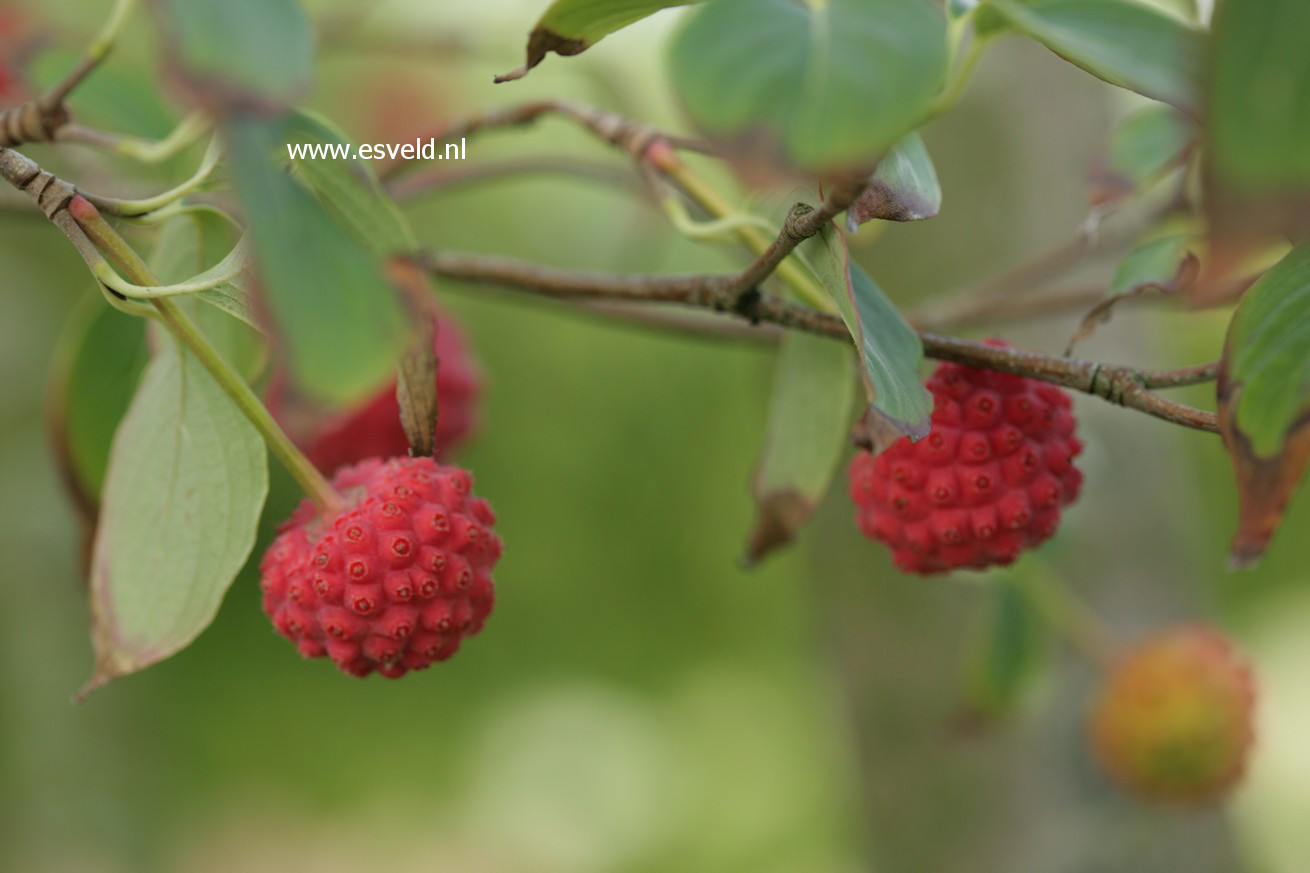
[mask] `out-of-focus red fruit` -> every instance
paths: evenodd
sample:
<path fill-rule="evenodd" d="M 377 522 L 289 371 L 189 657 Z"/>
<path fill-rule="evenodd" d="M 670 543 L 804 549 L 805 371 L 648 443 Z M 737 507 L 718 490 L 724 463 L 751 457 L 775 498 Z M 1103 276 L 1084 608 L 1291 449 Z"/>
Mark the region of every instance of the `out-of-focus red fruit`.
<path fill-rule="evenodd" d="M 394 379 L 357 408 L 326 417 L 297 408 L 293 413 L 288 407 L 284 380 L 276 376 L 268 396 L 269 409 L 314 464 L 322 471 L 329 472 L 369 457 L 392 457 L 407 454 L 408 442 L 401 423 Z M 434 348 L 438 361 L 436 384 L 438 403 L 438 418 L 435 438 L 437 459 L 447 458 L 476 428 L 478 403 L 481 392 L 480 372 L 455 321 L 443 312 L 437 311 Z"/>

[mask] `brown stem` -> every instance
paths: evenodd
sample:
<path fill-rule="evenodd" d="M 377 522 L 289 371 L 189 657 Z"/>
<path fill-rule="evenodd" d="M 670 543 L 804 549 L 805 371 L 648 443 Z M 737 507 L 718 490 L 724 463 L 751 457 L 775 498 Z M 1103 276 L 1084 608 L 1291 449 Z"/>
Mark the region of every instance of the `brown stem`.
<path fill-rule="evenodd" d="M 31 142 L 53 142 L 59 131 L 70 119 L 65 103 L 68 97 L 85 78 L 100 65 L 110 50 L 133 4 L 133 0 L 117 0 L 104 27 L 88 47 L 76 65 L 58 82 L 36 97 L 23 104 L 0 112 L 0 148 L 16 147 Z"/>
<path fill-rule="evenodd" d="M 732 313 L 753 322 L 773 324 L 851 342 L 850 336 L 841 318 L 764 294 L 752 297 L 748 307 L 740 307 L 731 290 L 734 276 L 710 275 L 650 276 L 596 273 L 555 269 L 510 259 L 440 252 L 424 252 L 416 260 L 435 275 L 471 283 L 507 287 L 557 298 L 676 304 Z M 920 335 L 927 357 L 1026 376 L 1099 397 L 1173 423 L 1210 432 L 1218 432 L 1216 415 L 1155 395 L 1148 386 L 1171 387 L 1209 379 L 1213 364 L 1171 371 L 1152 371 L 987 345 L 983 343 L 924 332 Z"/>
<path fill-rule="evenodd" d="M 946 300 L 930 300 L 905 312 L 906 319 L 917 328 L 928 330 L 946 330 L 965 325 L 972 327 L 1085 310 L 1105 297 L 1104 289 L 1098 286 L 1055 291 L 1048 293 L 998 298 L 980 298 L 952 295 Z"/>
<path fill-rule="evenodd" d="M 545 174 L 566 175 L 606 184 L 634 187 L 634 180 L 630 173 L 598 162 L 566 157 L 543 157 L 534 159 L 511 159 L 499 161 L 490 161 L 465 168 L 453 169 L 435 166 L 422 169 L 395 179 L 386 186 L 388 194 L 394 199 L 401 201 L 448 189 L 524 175 Z"/>
<path fill-rule="evenodd" d="M 679 148 L 713 154 L 711 147 L 693 140 L 667 137 L 655 128 L 599 108 L 563 100 L 542 100 L 502 107 L 448 121 L 424 136 L 442 140 L 449 140 L 493 129 L 529 125 L 545 114 L 555 114 L 571 120 L 601 139 L 624 150 L 634 157 L 642 155 L 647 146 L 658 140 Z M 385 182 L 414 165 L 416 159 L 401 158 L 383 167 L 378 174 Z"/>
<path fill-rule="evenodd" d="M 817 234 L 838 215 L 848 209 L 863 193 L 868 183 L 866 179 L 845 179 L 836 183 L 817 210 L 804 203 L 797 203 L 791 209 L 778 235 L 762 254 L 731 281 L 725 291 L 734 301 L 734 307 L 739 305 L 744 296 L 757 289 L 801 243 Z"/>

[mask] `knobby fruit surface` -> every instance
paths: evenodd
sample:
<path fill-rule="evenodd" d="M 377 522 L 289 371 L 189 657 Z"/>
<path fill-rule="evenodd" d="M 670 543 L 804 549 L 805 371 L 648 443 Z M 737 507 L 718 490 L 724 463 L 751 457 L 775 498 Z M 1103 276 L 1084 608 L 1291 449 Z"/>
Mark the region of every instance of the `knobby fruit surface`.
<path fill-rule="evenodd" d="M 472 476 L 462 468 L 441 465 L 430 458 L 397 458 L 386 461 L 370 459 L 339 471 L 331 483 L 347 500 L 347 508 L 322 516 L 308 500 L 286 521 L 261 563 L 263 607 L 278 632 L 293 642 L 304 657 L 329 657 L 346 673 L 363 677 L 375 671 L 392 679 L 452 656 L 466 638 L 479 633 L 496 599 L 491 573 L 503 546 L 492 529 L 496 518 L 488 503 L 472 494 Z"/>
<path fill-rule="evenodd" d="M 1098 760 L 1109 774 L 1129 791 L 1149 799 L 1185 803 L 1205 803 L 1221 797 L 1242 777 L 1253 739 L 1254 684 L 1249 669 L 1221 633 L 1205 626 L 1175 628 L 1149 637 L 1119 656 L 1108 674 L 1091 710 L 1090 736 Z"/>
<path fill-rule="evenodd" d="M 1026 549 L 1039 545 L 1052 535 L 1060 522 L 1062 508 L 1077 498 L 1083 477 L 1073 462 L 1082 449 L 1070 400 L 1064 390 L 1035 379 L 943 362 L 925 384 L 935 398 L 931 432 L 916 444 L 903 437 L 875 457 L 861 450 L 849 466 L 850 494 L 857 508 L 857 522 L 864 535 L 888 545 L 898 568 L 921 574 L 1010 564 Z"/>

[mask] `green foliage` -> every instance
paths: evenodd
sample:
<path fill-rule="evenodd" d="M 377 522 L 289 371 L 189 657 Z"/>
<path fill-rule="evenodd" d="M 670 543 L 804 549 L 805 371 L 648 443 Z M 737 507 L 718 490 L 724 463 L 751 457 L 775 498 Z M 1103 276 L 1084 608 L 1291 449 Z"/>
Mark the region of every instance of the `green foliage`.
<path fill-rule="evenodd" d="M 70 106 L 80 123 L 98 125 L 146 137 L 161 137 L 167 134 L 175 123 L 175 114 L 159 89 L 157 78 L 151 75 L 149 68 L 116 63 L 99 71 L 80 85 L 70 97 Z M 46 88 L 59 81 L 78 60 L 78 52 L 58 48 L 51 48 L 37 54 L 28 71 L 37 87 Z"/>
<path fill-rule="evenodd" d="M 1284 510 L 1310 459 L 1310 244 L 1295 248 L 1257 282 L 1244 296 L 1230 324 L 1217 389 L 1220 426 L 1235 473 L 1239 496 L 1239 521 L 1232 547 L 1232 562 L 1237 566 L 1249 566 L 1259 559 L 1282 520 Z"/>
<path fill-rule="evenodd" d="M 1192 251 L 1196 247 L 1197 239 L 1195 234 L 1182 233 L 1167 235 L 1141 243 L 1130 251 L 1120 262 L 1107 290 L 1110 295 L 1128 294 L 1149 286 L 1171 289 L 1176 285 L 1180 272 L 1189 258 L 1196 259 Z"/>
<path fill-rule="evenodd" d="M 876 284 L 858 265 L 850 262 L 845 240 L 837 230 L 827 227 L 818 235 L 802 244 L 800 250 L 838 308 L 858 347 L 864 366 L 866 387 L 871 395 L 873 408 L 888 418 L 894 427 L 915 440 L 928 434 L 933 402 L 918 372 L 924 353 L 918 335 Z"/>
<path fill-rule="evenodd" d="M 321 115 L 299 110 L 288 118 L 284 135 L 287 142 L 326 144 L 347 144 L 351 146 L 351 159 L 293 159 L 293 172 L 320 200 L 329 213 L 339 224 L 351 230 L 357 239 L 379 257 L 411 252 L 416 244 L 408 222 L 394 202 L 387 196 L 368 163 L 354 157 L 354 145 L 344 133 Z"/>
<path fill-rule="evenodd" d="M 692 119 L 713 136 L 749 139 L 763 136 L 765 144 L 799 166 L 814 169 L 869 165 L 921 121 L 943 83 L 947 61 L 945 20 L 941 13 L 919 0 L 837 0 L 811 5 L 785 0 L 712 0 L 691 14 L 673 41 L 670 58 L 673 83 Z"/>
<path fill-rule="evenodd" d="M 579 54 L 606 36 L 662 9 L 694 3 L 699 0 L 555 0 L 538 21 L 529 35 L 526 63 L 521 69 L 497 78 L 500 82 L 519 78 L 541 62 L 548 52 L 554 51 L 563 56 Z"/>
<path fill-rule="evenodd" d="M 1107 205 L 1134 195 L 1157 181 L 1170 170 L 1178 166 L 1189 152 L 1198 132 L 1196 126 L 1175 110 L 1166 106 L 1149 106 L 1130 115 L 1115 127 L 1108 142 L 1105 155 L 1093 174 L 1092 200 L 1101 205 Z"/>
<path fill-rule="evenodd" d="M 758 509 L 756 524 L 748 548 L 748 559 L 757 560 L 769 551 L 790 541 L 816 508 L 827 489 L 847 443 L 845 430 L 850 420 L 854 398 L 851 349 L 826 338 L 790 331 L 781 341 L 765 433 L 765 443 L 752 486 Z"/>
<path fill-rule="evenodd" d="M 169 341 L 157 351 L 114 438 L 92 557 L 90 583 L 97 665 L 86 691 L 162 660 L 189 644 L 212 620 L 227 589 L 250 554 L 267 488 L 266 451 L 258 434 L 192 353 Z"/>
<path fill-rule="evenodd" d="M 1242 388 L 1233 413 L 1238 430 L 1250 441 L 1251 450 L 1257 457 L 1272 458 L 1280 452 L 1292 429 L 1303 423 L 1310 408 L 1310 245 L 1302 245 L 1289 253 L 1245 294 L 1229 328 L 1224 368 L 1230 389 Z"/>
<path fill-rule="evenodd" d="M 879 163 L 869 183 L 869 187 L 848 212 L 848 230 L 853 232 L 856 226 L 870 220 L 917 221 L 933 217 L 941 210 L 942 192 L 932 160 L 919 134 L 912 131 L 897 142 Z"/>
<path fill-rule="evenodd" d="M 1049 632 L 1016 583 L 1005 581 L 990 587 L 986 595 L 987 602 L 979 626 L 966 645 L 964 659 L 963 693 L 969 710 L 986 717 L 995 718 L 1012 714 L 1044 664 L 1049 651 Z M 1025 573 L 1033 571 L 1021 567 L 1012 572 Z"/>
<path fill-rule="evenodd" d="M 264 101 L 285 102 L 304 89 L 310 80 L 313 60 L 313 36 L 308 19 L 298 0 L 227 0 L 217 3 L 206 0 L 161 0 L 159 6 L 162 26 L 168 38 L 183 77 L 197 95 L 221 101 L 250 98 Z"/>
<path fill-rule="evenodd" d="M 166 222 L 162 228 L 148 263 L 153 274 L 165 284 L 200 279 L 209 273 L 226 274 L 225 263 L 244 252 L 235 239 L 234 227 L 226 217 L 211 211 L 203 210 L 180 215 Z M 255 326 L 244 279 L 237 278 L 192 295 L 180 296 L 176 302 L 231 364 L 251 383 L 262 373 L 267 357 L 266 344 Z M 163 340 L 162 330 L 157 339 Z"/>
<path fill-rule="evenodd" d="M 1304 49 L 1305 34 L 1310 32 L 1310 5 L 1298 0 L 1229 0 L 1220 4 L 1215 16 L 1213 61 L 1208 76 L 1207 157 L 1211 190 L 1207 206 L 1221 231 L 1248 232 L 1253 225 L 1276 232 L 1305 230 L 1310 202 L 1310 57 Z"/>
<path fill-rule="evenodd" d="M 1103 80 L 1173 105 L 1194 115 L 1198 112 L 1200 82 L 1205 39 L 1203 34 L 1185 23 L 1148 6 L 1129 0 L 987 0 L 987 7 L 1010 26 L 1051 49 L 1055 53 Z"/>
<path fill-rule="evenodd" d="M 145 323 L 106 306 L 100 294 L 83 299 L 68 321 L 55 351 L 47 403 L 53 440 L 66 477 L 80 503 L 89 509 L 99 501 L 115 429 L 126 411 L 148 359 Z"/>
<path fill-rule="evenodd" d="M 283 126 L 277 122 L 248 117 L 228 119 L 226 132 L 235 187 L 245 205 L 262 281 L 261 288 L 273 318 L 275 330 L 284 343 L 293 378 L 313 396 L 329 403 L 349 404 L 385 381 L 406 338 L 406 319 L 401 306 L 375 259 L 329 217 L 322 207 L 307 191 L 281 170 L 272 155 L 284 147 Z"/>

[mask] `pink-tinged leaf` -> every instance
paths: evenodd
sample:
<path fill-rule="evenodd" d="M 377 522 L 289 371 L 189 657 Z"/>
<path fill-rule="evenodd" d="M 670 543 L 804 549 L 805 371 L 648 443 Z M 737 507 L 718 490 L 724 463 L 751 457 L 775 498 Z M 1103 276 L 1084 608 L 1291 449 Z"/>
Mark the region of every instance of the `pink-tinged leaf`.
<path fill-rule="evenodd" d="M 941 208 L 942 192 L 933 163 L 918 133 L 912 132 L 898 141 L 879 163 L 865 191 L 847 211 L 847 231 L 854 232 L 859 225 L 875 219 L 903 222 L 925 220 L 936 216 Z"/>

